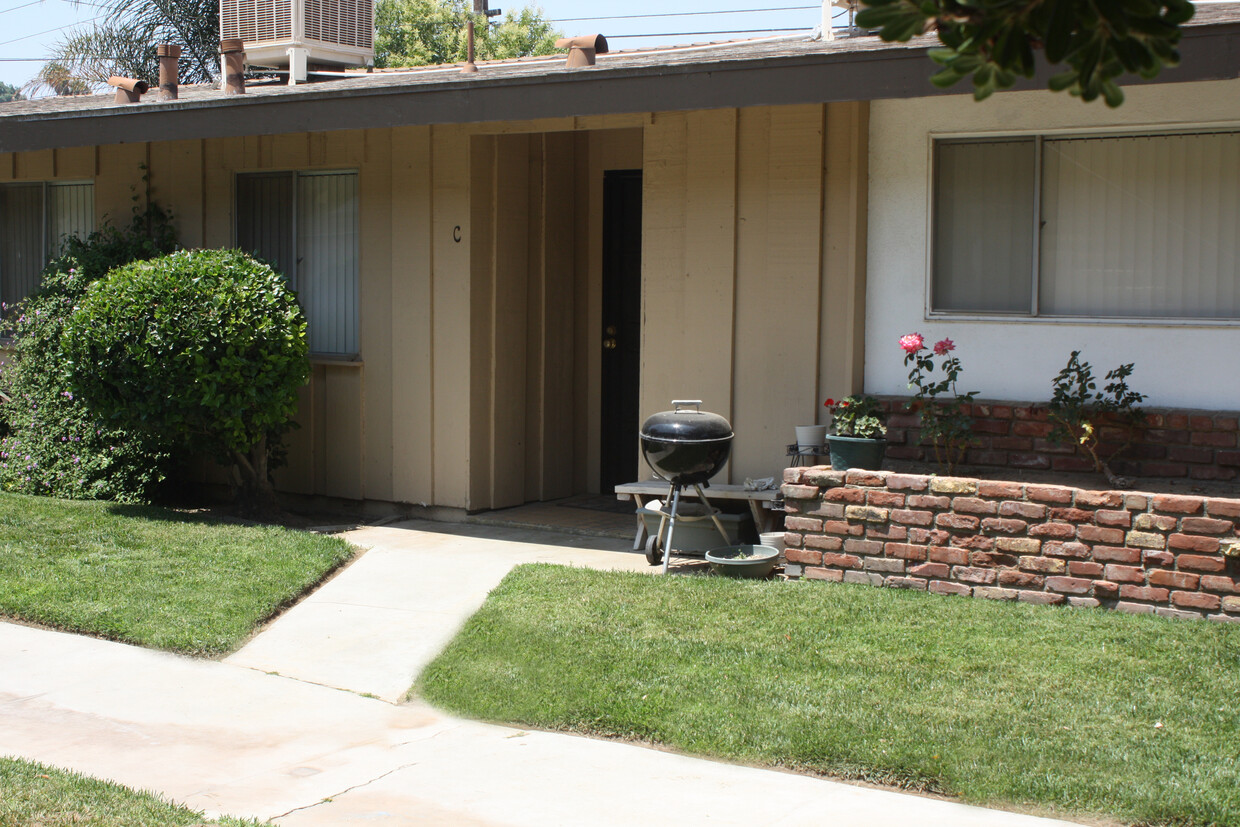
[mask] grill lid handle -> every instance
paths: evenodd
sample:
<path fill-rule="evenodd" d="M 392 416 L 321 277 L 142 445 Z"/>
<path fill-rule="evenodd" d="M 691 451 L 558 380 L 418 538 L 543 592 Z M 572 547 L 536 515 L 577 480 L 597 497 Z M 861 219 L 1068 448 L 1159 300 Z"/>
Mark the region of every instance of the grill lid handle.
<path fill-rule="evenodd" d="M 702 400 L 673 400 L 671 404 L 672 404 L 674 411 L 679 412 L 683 406 L 684 407 L 693 406 L 700 414 L 700 407 L 702 403 Z"/>

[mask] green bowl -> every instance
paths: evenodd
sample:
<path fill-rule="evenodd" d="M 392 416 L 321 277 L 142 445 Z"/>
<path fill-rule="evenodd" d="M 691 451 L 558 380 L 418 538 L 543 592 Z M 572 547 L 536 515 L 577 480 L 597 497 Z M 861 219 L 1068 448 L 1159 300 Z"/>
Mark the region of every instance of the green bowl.
<path fill-rule="evenodd" d="M 766 578 L 778 564 L 779 550 L 773 547 L 757 545 L 734 545 L 709 550 L 704 557 L 715 572 L 725 576 L 745 578 Z"/>

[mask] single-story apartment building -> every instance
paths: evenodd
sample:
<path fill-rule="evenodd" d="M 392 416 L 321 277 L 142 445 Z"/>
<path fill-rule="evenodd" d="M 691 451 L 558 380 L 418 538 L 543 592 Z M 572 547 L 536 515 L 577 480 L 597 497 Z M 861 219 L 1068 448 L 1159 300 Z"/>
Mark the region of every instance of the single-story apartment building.
<path fill-rule="evenodd" d="M 427 504 L 477 511 L 601 490 L 646 475 L 636 444 L 640 419 L 688 397 L 729 418 L 737 435 L 724 482 L 779 475 L 795 426 L 823 418 L 823 399 L 852 393 L 907 394 L 898 337 L 912 330 L 957 341 L 968 387 L 991 399 L 1043 401 L 1071 349 L 1103 368 L 1134 360 L 1150 405 L 1235 411 L 1240 320 L 1240 4 L 1201 5 L 1182 42 L 1183 63 L 1151 82 L 1132 82 L 1119 110 L 1046 92 L 1043 77 L 984 102 L 930 85 L 929 38 L 892 46 L 869 35 L 825 40 L 789 38 L 599 55 L 596 66 L 569 69 L 561 56 L 481 64 L 474 75 L 449 67 L 344 75 L 305 85 L 253 85 L 242 95 L 186 86 L 177 100 L 117 104 L 107 95 L 0 104 L 0 301 L 19 299 L 60 234 L 127 219 L 133 206 L 152 201 L 171 210 L 186 246 L 243 246 L 277 262 L 295 285 L 309 319 L 313 370 L 278 485 L 288 492 L 376 502 Z"/>

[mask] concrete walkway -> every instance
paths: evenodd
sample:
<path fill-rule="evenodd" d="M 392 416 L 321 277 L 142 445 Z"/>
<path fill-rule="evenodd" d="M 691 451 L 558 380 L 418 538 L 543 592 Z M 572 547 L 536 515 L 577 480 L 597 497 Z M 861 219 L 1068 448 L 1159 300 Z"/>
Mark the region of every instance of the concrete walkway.
<path fill-rule="evenodd" d="M 558 824 L 975 825 L 1034 827 L 1057 822 L 789 774 L 716 763 L 619 743 L 509 728 L 453 718 L 419 703 L 397 704 L 414 677 L 513 565 L 533 561 L 648 571 L 643 556 L 623 550 L 628 543 L 509 529 L 413 522 L 349 532 L 348 539 L 372 550 L 224 662 L 202 661 L 74 635 L 0 623 L 0 755 L 15 755 L 156 791 L 196 809 L 271 820 L 282 825 L 554 825 Z"/>

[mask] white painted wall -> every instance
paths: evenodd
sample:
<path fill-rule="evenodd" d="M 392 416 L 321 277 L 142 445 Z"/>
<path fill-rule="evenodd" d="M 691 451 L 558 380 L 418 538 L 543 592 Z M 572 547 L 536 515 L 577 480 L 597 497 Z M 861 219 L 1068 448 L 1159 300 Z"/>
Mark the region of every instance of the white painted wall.
<path fill-rule="evenodd" d="M 897 341 L 905 332 L 922 332 L 930 342 L 952 337 L 964 364 L 961 391 L 978 390 L 982 398 L 1033 401 L 1048 400 L 1052 377 L 1063 367 L 1071 350 L 1080 349 L 1099 375 L 1124 362 L 1137 363 L 1130 386 L 1149 395 L 1146 405 L 1232 410 L 1240 408 L 1240 323 L 1221 326 L 1099 322 L 926 320 L 925 300 L 929 270 L 927 256 L 930 137 L 937 135 L 1163 126 L 1240 125 L 1240 80 L 1127 87 L 1125 104 L 1118 110 L 1108 109 L 1101 101 L 1086 105 L 1068 95 L 1037 92 L 1000 94 L 980 104 L 969 95 L 872 102 L 870 118 L 870 175 L 865 387 L 868 393 L 907 394 L 907 373 Z"/>

